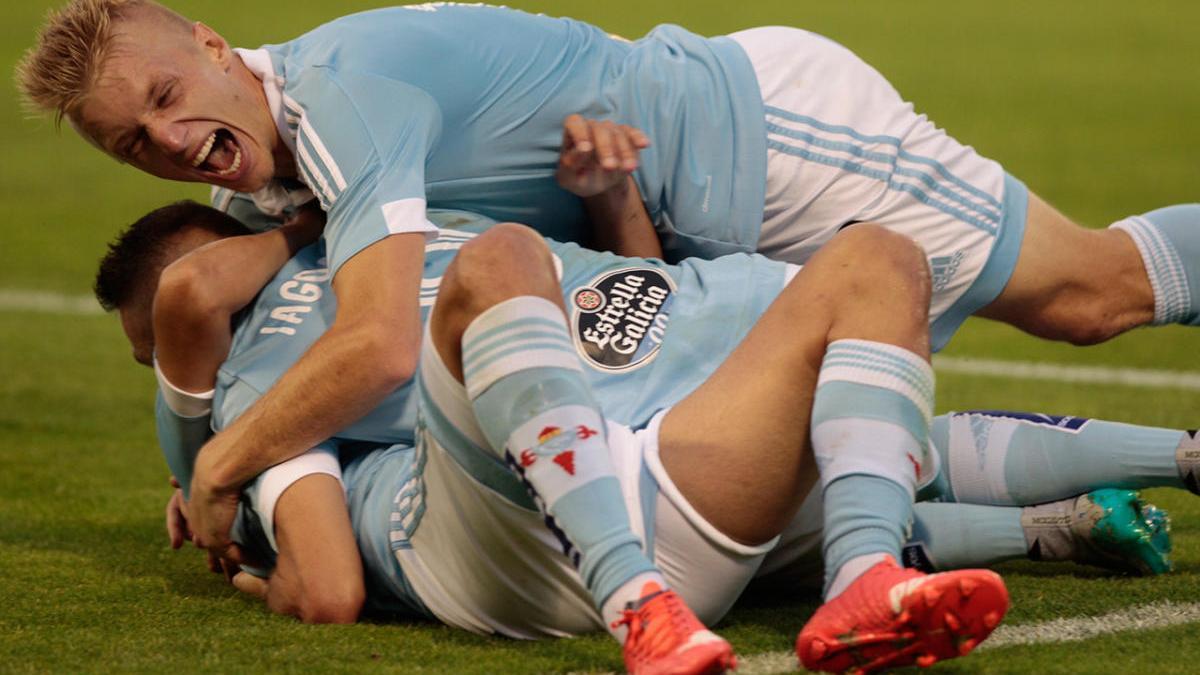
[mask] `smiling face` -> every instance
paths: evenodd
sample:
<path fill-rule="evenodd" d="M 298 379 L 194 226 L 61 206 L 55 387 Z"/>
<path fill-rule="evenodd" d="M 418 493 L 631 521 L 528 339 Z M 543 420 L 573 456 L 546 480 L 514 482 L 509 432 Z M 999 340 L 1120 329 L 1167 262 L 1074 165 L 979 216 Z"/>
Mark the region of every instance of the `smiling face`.
<path fill-rule="evenodd" d="M 77 129 L 105 152 L 150 174 L 172 180 L 213 184 L 243 192 L 254 192 L 276 175 L 287 175 L 291 160 L 270 114 L 260 81 L 248 70 L 220 36 L 203 24 L 168 24 L 151 16 L 137 15 L 116 23 L 112 46 L 93 85 L 80 105 L 69 116 Z"/>

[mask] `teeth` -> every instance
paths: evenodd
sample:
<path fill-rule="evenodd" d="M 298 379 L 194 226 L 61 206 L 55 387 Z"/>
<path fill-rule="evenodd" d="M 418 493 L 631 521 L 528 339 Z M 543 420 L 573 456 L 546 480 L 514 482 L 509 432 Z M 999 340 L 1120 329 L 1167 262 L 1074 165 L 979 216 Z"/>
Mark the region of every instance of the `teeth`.
<path fill-rule="evenodd" d="M 202 147 L 193 158 L 190 163 L 194 167 L 199 167 L 207 158 L 215 144 L 218 135 L 214 131 L 208 138 Z"/>
<path fill-rule="evenodd" d="M 242 156 L 242 154 L 239 147 L 235 152 L 235 158 L 229 167 L 222 171 L 217 172 L 217 176 L 227 176 L 236 172 L 240 167 Z"/>

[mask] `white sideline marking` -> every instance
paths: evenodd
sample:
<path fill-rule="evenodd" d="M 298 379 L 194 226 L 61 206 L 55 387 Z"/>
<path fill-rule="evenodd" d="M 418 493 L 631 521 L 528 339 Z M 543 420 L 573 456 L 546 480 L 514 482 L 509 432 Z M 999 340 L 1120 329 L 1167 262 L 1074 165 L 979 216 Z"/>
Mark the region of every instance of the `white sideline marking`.
<path fill-rule="evenodd" d="M 1102 615 L 1060 618 L 1038 623 L 1011 626 L 1002 624 L 976 651 L 983 651 L 1014 646 L 1080 641 L 1115 633 L 1149 630 L 1200 622 L 1200 603 L 1178 603 L 1163 601 L 1128 608 Z M 760 654 L 739 658 L 738 675 L 760 675 L 797 672 L 797 657 L 792 650 Z"/>
<path fill-rule="evenodd" d="M 1081 383 L 1200 391 L 1200 372 L 1067 365 L 1048 363 L 942 356 L 934 356 L 933 363 L 938 372 L 1022 380 L 1044 380 L 1065 383 Z M 92 316 L 104 313 L 93 297 L 86 295 L 69 295 L 51 292 L 16 289 L 0 289 L 0 311 L 33 311 L 45 313 Z"/>
<path fill-rule="evenodd" d="M 100 315 L 105 313 L 93 296 L 87 295 L 69 295 L 51 292 L 14 289 L 0 289 L 0 311 L 31 311 L 43 313 L 70 315 Z"/>
<path fill-rule="evenodd" d="M 1128 608 L 1098 616 L 1060 618 L 1038 623 L 1012 626 L 1001 625 L 978 649 L 983 650 L 1012 646 L 1060 642 L 1078 641 L 1118 632 L 1149 630 L 1196 622 L 1200 622 L 1200 603 L 1177 603 L 1169 601 L 1163 601 Z"/>
<path fill-rule="evenodd" d="M 1066 383 L 1084 383 L 1200 391 L 1200 373 L 1194 372 L 1094 366 L 1081 366 L 1034 362 L 939 356 L 935 356 L 932 363 L 939 372 L 1024 380 L 1045 380 Z"/>

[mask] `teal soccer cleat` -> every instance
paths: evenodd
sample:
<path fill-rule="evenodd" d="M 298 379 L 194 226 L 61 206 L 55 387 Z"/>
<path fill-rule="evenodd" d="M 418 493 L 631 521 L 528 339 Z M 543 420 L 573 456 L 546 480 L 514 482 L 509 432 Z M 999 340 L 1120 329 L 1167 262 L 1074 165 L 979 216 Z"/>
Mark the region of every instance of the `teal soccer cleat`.
<path fill-rule="evenodd" d="M 1144 575 L 1156 575 L 1171 571 L 1173 567 L 1171 560 L 1170 520 L 1166 512 L 1145 502 L 1136 490 L 1120 489 L 1100 489 L 1073 499 L 1029 508 L 1022 519 L 1030 545 L 1029 556 L 1036 560 L 1072 560 L 1078 563 L 1094 565 L 1120 572 Z"/>
<path fill-rule="evenodd" d="M 1085 519 L 1092 522 L 1088 536 L 1097 557 L 1110 561 L 1107 565 L 1101 560 L 1096 560 L 1093 564 L 1146 575 L 1155 575 L 1170 572 L 1174 568 L 1170 558 L 1172 547 L 1170 536 L 1170 519 L 1166 512 L 1142 500 L 1139 493 L 1133 490 L 1103 489 L 1082 496 L 1079 502 L 1090 501 L 1090 506 L 1081 503 L 1076 506 L 1089 512 Z"/>

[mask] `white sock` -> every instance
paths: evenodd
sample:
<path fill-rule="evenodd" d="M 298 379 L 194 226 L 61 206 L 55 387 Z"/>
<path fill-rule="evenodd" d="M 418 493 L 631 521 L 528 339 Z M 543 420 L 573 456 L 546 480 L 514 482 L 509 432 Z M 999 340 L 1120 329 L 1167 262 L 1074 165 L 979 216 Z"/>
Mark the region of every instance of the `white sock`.
<path fill-rule="evenodd" d="M 636 603 L 642 596 L 642 590 L 646 583 L 656 583 L 661 589 L 665 590 L 669 588 L 662 575 L 656 572 L 646 572 L 637 575 L 626 582 L 610 595 L 601 608 L 601 615 L 607 629 L 619 643 L 624 644 L 625 639 L 628 629 L 625 624 L 620 624 L 614 627 L 614 623 L 620 620 L 626 607 Z"/>
<path fill-rule="evenodd" d="M 825 598 L 826 602 L 832 600 L 842 592 L 855 580 L 867 570 L 886 559 L 894 559 L 888 553 L 875 553 L 853 557 L 841 566 L 830 585 Z"/>

